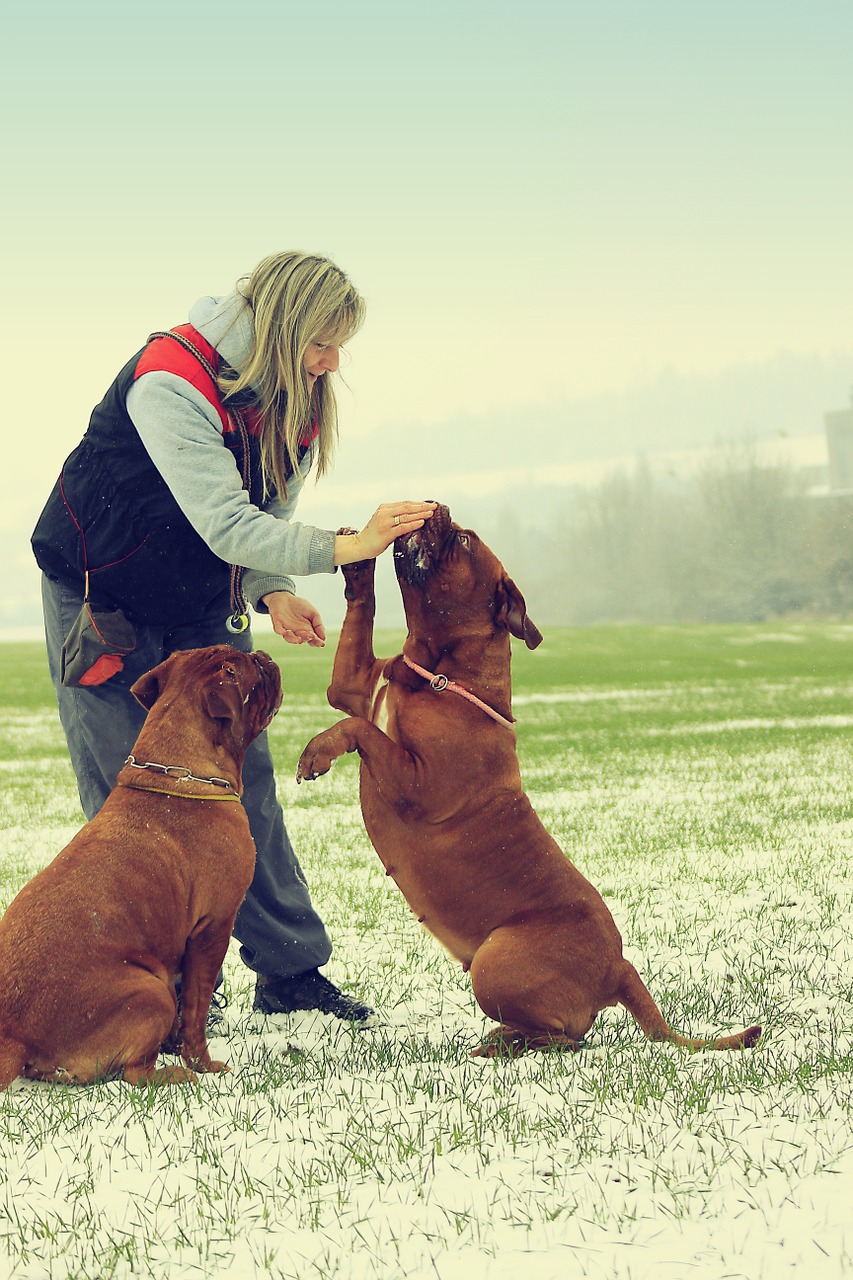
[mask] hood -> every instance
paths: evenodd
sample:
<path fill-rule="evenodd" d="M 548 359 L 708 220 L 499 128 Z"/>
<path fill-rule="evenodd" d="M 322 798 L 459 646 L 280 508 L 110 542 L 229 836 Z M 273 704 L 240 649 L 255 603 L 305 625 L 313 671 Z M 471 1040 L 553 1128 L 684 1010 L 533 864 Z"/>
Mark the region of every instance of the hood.
<path fill-rule="evenodd" d="M 190 309 L 188 320 L 218 352 L 225 362 L 233 368 L 239 369 L 244 363 L 251 349 L 254 334 L 251 310 L 240 293 L 235 291 L 224 297 L 208 296 L 200 298 Z"/>

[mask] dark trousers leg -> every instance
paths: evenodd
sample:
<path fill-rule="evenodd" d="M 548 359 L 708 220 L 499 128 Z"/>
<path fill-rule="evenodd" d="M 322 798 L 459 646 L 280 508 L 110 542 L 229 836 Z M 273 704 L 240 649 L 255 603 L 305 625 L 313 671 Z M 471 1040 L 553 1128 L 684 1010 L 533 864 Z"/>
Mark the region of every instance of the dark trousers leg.
<path fill-rule="evenodd" d="M 241 956 L 247 965 L 262 974 L 287 976 L 326 964 L 332 951 L 324 926 L 312 905 L 307 883 L 286 831 L 282 810 L 277 797 L 266 731 L 249 747 L 243 767 L 244 794 L 243 799 L 258 852 L 254 878 L 235 922 L 234 935 L 241 943 Z"/>
<path fill-rule="evenodd" d="M 141 729 L 145 714 L 129 690 L 138 677 L 177 650 L 223 643 L 245 650 L 252 649 L 251 633 L 233 637 L 226 628 L 227 599 L 215 615 L 167 634 L 157 628 L 137 627 L 137 647 L 125 661 L 125 669 L 103 685 L 87 688 L 66 688 L 59 682 L 59 656 L 62 643 L 83 603 L 75 588 L 44 579 L 43 602 L 49 667 L 84 813 L 89 820 L 102 806 Z M 243 767 L 244 803 L 256 848 L 256 873 L 237 918 L 234 933 L 241 943 L 241 957 L 248 966 L 267 976 L 287 976 L 326 964 L 332 949 L 324 927 L 312 904 L 308 887 L 289 839 L 276 793 L 272 760 L 265 732 L 249 747 Z"/>

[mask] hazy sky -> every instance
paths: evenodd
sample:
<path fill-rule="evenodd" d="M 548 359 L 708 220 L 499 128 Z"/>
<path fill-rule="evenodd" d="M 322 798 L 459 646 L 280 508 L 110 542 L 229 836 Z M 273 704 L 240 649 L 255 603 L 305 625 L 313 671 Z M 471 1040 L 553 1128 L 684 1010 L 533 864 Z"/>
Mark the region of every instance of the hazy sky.
<path fill-rule="evenodd" d="M 628 394 L 662 376 L 707 374 L 780 356 L 849 356 L 852 382 L 853 5 L 826 0 L 431 0 L 426 6 L 379 0 L 326 0 L 321 4 L 153 0 L 141 7 L 108 0 L 40 0 L 5 20 L 3 76 L 7 438 L 21 442 L 20 459 L 3 477 L 3 525 L 24 530 L 110 379 L 152 329 L 180 323 L 197 295 L 226 291 L 267 252 L 290 247 L 329 253 L 348 271 L 369 300 L 368 324 L 352 345 L 342 427 L 351 442 L 396 423 L 417 476 L 417 422 L 434 426 L 466 414 L 487 434 L 489 414 L 517 411 L 522 422 L 581 398 Z"/>

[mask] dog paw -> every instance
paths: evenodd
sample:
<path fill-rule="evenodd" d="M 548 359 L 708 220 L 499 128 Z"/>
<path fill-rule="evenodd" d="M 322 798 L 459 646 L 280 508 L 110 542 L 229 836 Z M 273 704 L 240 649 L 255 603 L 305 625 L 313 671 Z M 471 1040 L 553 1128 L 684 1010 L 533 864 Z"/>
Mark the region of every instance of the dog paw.
<path fill-rule="evenodd" d="M 359 590 L 372 591 L 375 573 L 375 559 L 370 558 L 340 565 L 345 584 L 345 596 L 347 600 L 358 598 Z"/>
<path fill-rule="evenodd" d="M 161 1086 L 198 1082 L 196 1074 L 186 1066 L 176 1065 L 167 1065 L 154 1069 L 148 1067 L 124 1067 L 123 1078 L 129 1084 L 144 1086 L 148 1085 Z"/>
<path fill-rule="evenodd" d="M 308 747 L 304 750 L 298 764 L 296 775 L 297 784 L 300 784 L 303 780 L 312 781 L 328 772 L 336 757 L 315 747 L 313 743 L 309 743 Z"/>
<path fill-rule="evenodd" d="M 584 1042 L 576 1040 L 564 1034 L 548 1032 L 538 1033 L 527 1033 L 502 1025 L 492 1030 L 478 1047 L 471 1051 L 471 1057 L 502 1058 L 514 1058 L 529 1051 L 541 1051 L 580 1052 L 584 1047 Z"/>
<path fill-rule="evenodd" d="M 216 1074 L 231 1071 L 228 1063 L 212 1059 L 206 1050 L 196 1056 L 188 1055 L 184 1057 L 185 1068 L 190 1076 L 195 1072 L 205 1074 Z"/>

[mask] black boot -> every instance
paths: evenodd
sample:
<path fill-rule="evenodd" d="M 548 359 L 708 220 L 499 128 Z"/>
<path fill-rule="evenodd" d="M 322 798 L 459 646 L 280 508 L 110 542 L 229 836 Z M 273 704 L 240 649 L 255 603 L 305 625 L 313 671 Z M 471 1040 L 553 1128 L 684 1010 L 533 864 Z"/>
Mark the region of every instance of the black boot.
<path fill-rule="evenodd" d="M 315 968 L 302 973 L 287 977 L 259 976 L 256 983 L 253 1008 L 263 1013 L 289 1013 L 294 1011 L 315 1009 L 355 1023 L 366 1024 L 375 1018 L 375 1011 L 354 998 L 343 993 Z"/>

